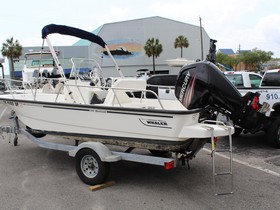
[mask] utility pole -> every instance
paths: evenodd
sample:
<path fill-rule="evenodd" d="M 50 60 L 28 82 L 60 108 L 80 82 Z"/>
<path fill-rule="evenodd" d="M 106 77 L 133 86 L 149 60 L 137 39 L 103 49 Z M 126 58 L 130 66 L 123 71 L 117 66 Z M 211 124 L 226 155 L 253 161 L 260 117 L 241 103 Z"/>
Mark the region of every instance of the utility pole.
<path fill-rule="evenodd" d="M 238 66 L 239 68 L 237 69 L 241 70 L 240 57 L 241 52 L 240 54 L 241 49 L 241 45 L 239 43 L 238 52 Z"/>
<path fill-rule="evenodd" d="M 241 49 L 241 45 L 239 43 L 238 53 L 240 54 Z"/>
<path fill-rule="evenodd" d="M 201 48 L 201 59 L 202 61 L 204 56 L 203 55 L 203 44 L 202 31 L 202 25 L 201 21 L 202 21 L 201 17 L 199 15 L 200 27 L 200 34 Z"/>

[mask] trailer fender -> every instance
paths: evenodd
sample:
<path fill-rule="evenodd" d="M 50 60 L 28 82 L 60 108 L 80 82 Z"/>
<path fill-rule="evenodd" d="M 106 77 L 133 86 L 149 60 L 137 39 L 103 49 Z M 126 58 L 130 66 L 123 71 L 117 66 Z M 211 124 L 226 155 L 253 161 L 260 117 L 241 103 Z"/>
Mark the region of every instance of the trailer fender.
<path fill-rule="evenodd" d="M 74 157 L 75 157 L 78 152 L 83 149 L 87 148 L 91 149 L 97 153 L 101 160 L 101 161 L 106 162 L 115 162 L 121 160 L 121 156 L 114 154 L 110 151 L 108 147 L 107 147 L 103 144 L 99 142 L 83 142 L 74 149 L 69 151 L 69 156 Z"/>

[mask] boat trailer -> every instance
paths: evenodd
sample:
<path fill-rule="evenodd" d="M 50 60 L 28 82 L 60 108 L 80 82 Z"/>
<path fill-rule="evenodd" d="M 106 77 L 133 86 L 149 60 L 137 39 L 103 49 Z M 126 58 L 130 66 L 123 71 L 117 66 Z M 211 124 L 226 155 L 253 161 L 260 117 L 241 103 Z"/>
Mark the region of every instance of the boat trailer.
<path fill-rule="evenodd" d="M 124 152 L 112 151 L 104 144 L 100 142 L 88 141 L 73 145 L 64 144 L 45 141 L 32 135 L 28 130 L 19 126 L 18 118 L 12 110 L 10 118 L 14 121 L 14 125 L 6 125 L 0 126 L 0 135 L 4 133 L 14 134 L 13 145 L 18 146 L 18 134 L 21 134 L 34 143 L 43 148 L 67 152 L 71 157 L 75 157 L 76 161 L 76 170 L 79 177 L 85 184 L 94 185 L 104 183 L 109 173 L 109 163 L 116 162 L 121 160 L 163 166 L 167 171 L 180 165 L 180 161 L 184 166 L 187 159 L 188 167 L 189 165 L 188 161 L 194 157 L 198 151 L 189 158 L 186 154 L 182 154 L 177 152 L 172 152 L 170 157 L 155 156 L 131 153 L 134 148 L 129 148 Z M 207 121 L 203 127 L 212 132 L 211 139 L 211 151 L 212 163 L 213 181 L 214 195 L 220 195 L 233 194 L 232 152 L 232 139 L 233 127 L 224 125 L 223 123 L 214 121 Z M 221 127 L 228 130 L 229 142 L 229 148 L 225 150 L 216 150 L 216 139 L 214 136 L 214 128 L 208 123 L 215 123 L 221 123 Z M 216 171 L 215 156 L 216 152 L 229 152 L 229 171 L 218 173 Z M 226 175 L 230 176 L 230 190 L 225 192 L 217 192 L 216 187 L 216 178 L 219 176 L 224 176 Z M 0 120 L 1 120 L 7 108 L 5 108 L 0 115 Z"/>

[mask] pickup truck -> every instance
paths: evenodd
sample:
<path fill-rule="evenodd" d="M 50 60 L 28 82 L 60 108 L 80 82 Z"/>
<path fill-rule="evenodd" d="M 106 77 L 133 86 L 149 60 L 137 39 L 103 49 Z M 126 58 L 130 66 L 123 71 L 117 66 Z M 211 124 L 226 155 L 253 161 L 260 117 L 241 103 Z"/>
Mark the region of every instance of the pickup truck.
<path fill-rule="evenodd" d="M 260 74 L 252 72 L 244 71 L 229 71 L 224 73 L 226 77 L 230 80 L 233 85 L 234 85 L 238 88 L 252 88 L 259 87 L 262 79 L 262 77 Z"/>
<path fill-rule="evenodd" d="M 224 74 L 235 86 L 238 90 L 243 96 L 248 92 L 252 92 L 256 93 L 257 92 L 260 94 L 259 99 L 259 103 L 263 104 L 265 102 L 269 104 L 270 108 L 268 112 L 266 112 L 266 116 L 280 116 L 280 69 L 276 69 L 272 70 L 267 70 L 262 78 L 258 73 L 248 72 L 231 72 Z"/>

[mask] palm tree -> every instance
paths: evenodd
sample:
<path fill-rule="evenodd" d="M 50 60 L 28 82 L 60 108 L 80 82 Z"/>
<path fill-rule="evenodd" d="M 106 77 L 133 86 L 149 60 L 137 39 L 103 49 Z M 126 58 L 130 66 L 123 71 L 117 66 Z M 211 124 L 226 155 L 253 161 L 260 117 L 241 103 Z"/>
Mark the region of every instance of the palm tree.
<path fill-rule="evenodd" d="M 146 55 L 149 57 L 151 57 L 152 55 L 153 61 L 153 74 L 155 74 L 155 58 L 159 57 L 160 54 L 163 50 L 162 45 L 160 44 L 158 39 L 153 38 L 149 38 L 146 43 L 145 47 L 144 47 Z"/>
<path fill-rule="evenodd" d="M 14 59 L 20 57 L 22 53 L 22 47 L 18 41 L 19 40 L 15 40 L 14 42 L 13 36 L 12 38 L 6 40 L 6 43 L 3 43 L 1 51 L 2 55 L 8 58 L 9 59 L 10 69 L 10 74 L 12 79 L 14 79 Z"/>
<path fill-rule="evenodd" d="M 186 48 L 190 47 L 189 46 L 189 43 L 187 38 L 182 35 L 178 36 L 175 40 L 174 45 L 175 48 L 181 48 L 181 59 L 183 56 L 183 47 Z"/>

